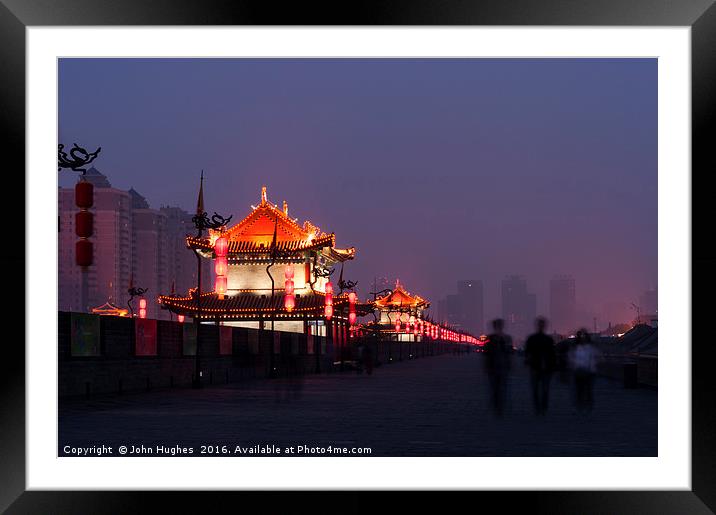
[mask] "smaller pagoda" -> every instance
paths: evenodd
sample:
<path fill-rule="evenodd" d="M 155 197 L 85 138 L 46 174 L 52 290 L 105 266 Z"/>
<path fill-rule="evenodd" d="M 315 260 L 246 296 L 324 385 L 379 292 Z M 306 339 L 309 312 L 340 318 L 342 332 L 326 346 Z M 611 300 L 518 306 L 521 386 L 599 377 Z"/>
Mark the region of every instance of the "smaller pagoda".
<path fill-rule="evenodd" d="M 128 309 L 121 308 L 108 300 L 107 302 L 100 306 L 91 309 L 91 313 L 106 316 L 112 316 L 127 317 L 129 313 Z"/>
<path fill-rule="evenodd" d="M 423 318 L 423 312 L 431 305 L 428 301 L 418 295 L 409 293 L 397 279 L 395 287 L 391 292 L 373 301 L 374 308 L 378 311 L 379 315 L 377 324 L 381 333 L 386 336 L 393 335 L 394 340 L 407 342 L 420 341 L 426 333 L 428 325 Z"/>

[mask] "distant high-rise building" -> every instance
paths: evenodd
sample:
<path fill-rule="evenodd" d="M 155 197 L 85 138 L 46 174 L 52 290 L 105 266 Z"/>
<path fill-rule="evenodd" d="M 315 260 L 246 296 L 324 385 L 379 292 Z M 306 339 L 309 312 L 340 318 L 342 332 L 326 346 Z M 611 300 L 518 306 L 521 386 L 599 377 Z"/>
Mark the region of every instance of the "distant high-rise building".
<path fill-rule="evenodd" d="M 448 301 L 447 297 L 438 300 L 437 306 L 437 310 L 436 321 L 440 323 L 448 323 Z"/>
<path fill-rule="evenodd" d="M 452 324 L 456 327 L 469 333 L 478 336 L 484 332 L 484 308 L 483 285 L 482 281 L 476 280 L 462 280 L 457 283 L 458 294 L 448 295 L 446 299 L 446 305 L 448 322 Z"/>
<path fill-rule="evenodd" d="M 159 211 L 150 208 L 145 198 L 132 188 L 129 192 L 132 202 L 132 223 L 133 229 L 132 238 L 133 256 L 132 270 L 134 286 L 147 288 L 147 318 L 169 318 L 169 313 L 160 310 L 157 302 L 151 301 L 159 295 L 170 291 L 171 283 L 168 277 L 168 263 L 167 219 L 165 215 Z"/>
<path fill-rule="evenodd" d="M 501 284 L 502 304 L 502 316 L 505 321 L 506 331 L 511 334 L 516 341 L 524 340 L 525 338 L 533 329 L 536 316 L 536 294 L 528 293 L 526 280 L 520 276 L 515 275 L 504 278 Z"/>
<path fill-rule="evenodd" d="M 639 299 L 640 314 L 642 315 L 642 323 L 650 323 L 651 320 L 657 317 L 658 305 L 658 293 L 656 289 L 650 289 L 642 294 Z"/>
<path fill-rule="evenodd" d="M 170 288 L 162 293 L 171 293 L 171 288 L 174 284 L 174 291 L 179 295 L 186 295 L 189 290 L 197 286 L 197 259 L 195 254 L 186 244 L 186 236 L 190 234 L 196 234 L 196 229 L 192 220 L 192 215 L 178 207 L 165 206 L 159 209 L 167 217 L 167 241 L 168 247 L 167 258 L 167 276 Z M 211 266 L 207 259 L 201 259 L 202 269 L 202 278 L 207 281 L 211 274 Z M 208 282 L 203 285 L 203 290 Z"/>
<path fill-rule="evenodd" d="M 549 306 L 550 320 L 550 324 L 553 330 L 564 335 L 569 334 L 575 329 L 576 319 L 576 299 L 575 280 L 570 276 L 556 276 L 550 282 L 550 302 Z"/>
<path fill-rule="evenodd" d="M 463 329 L 461 323 L 462 321 L 460 297 L 456 294 L 448 294 L 445 299 L 445 321 L 457 329 Z"/>

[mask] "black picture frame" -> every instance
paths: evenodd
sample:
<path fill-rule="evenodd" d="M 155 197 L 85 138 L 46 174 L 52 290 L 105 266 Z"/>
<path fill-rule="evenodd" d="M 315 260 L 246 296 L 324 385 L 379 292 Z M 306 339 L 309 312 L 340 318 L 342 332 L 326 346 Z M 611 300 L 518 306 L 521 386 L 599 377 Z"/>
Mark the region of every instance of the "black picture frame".
<path fill-rule="evenodd" d="M 716 290 L 716 252 L 701 235 L 706 235 L 712 218 L 711 176 L 716 170 L 713 130 L 716 123 L 716 7 L 713 0 L 545 0 L 479 1 L 396 0 L 344 3 L 303 2 L 277 6 L 270 2 L 207 0 L 140 1 L 86 0 L 0 0 L 0 117 L 4 131 L 3 153 L 6 176 L 18 182 L 5 192 L 6 228 L 16 243 L 0 255 L 6 278 L 6 297 L 17 305 L 24 306 L 24 280 L 15 270 L 25 269 L 24 248 L 28 228 L 14 227 L 24 214 L 24 186 L 25 148 L 25 29 L 32 26 L 93 25 L 463 25 L 691 26 L 692 120 L 692 269 L 692 411 L 692 491 L 477 492 L 478 502 L 498 502 L 502 510 L 528 509 L 534 513 L 716 513 L 716 383 L 714 346 L 706 334 L 710 316 L 714 316 L 707 296 Z M 204 511 L 216 503 L 217 492 L 111 492 L 25 491 L 25 371 L 24 322 L 6 313 L 3 346 L 0 356 L 0 381 L 2 396 L 0 415 L 0 508 L 10 513 L 120 513 L 156 511 L 152 504 L 159 500 L 162 512 Z M 320 502 L 291 500 L 297 511 L 330 506 L 346 511 L 364 511 L 384 502 L 368 493 L 352 492 L 334 500 L 335 493 L 322 493 Z M 426 503 L 422 493 L 414 493 L 401 500 L 403 511 Z M 251 506 L 255 493 L 227 493 L 242 496 L 241 507 Z M 460 501 L 453 492 L 450 503 L 476 503 L 475 499 Z M 684 342 L 663 342 L 664 345 L 689 344 L 687 334 Z M 274 502 L 282 498 L 271 493 Z"/>

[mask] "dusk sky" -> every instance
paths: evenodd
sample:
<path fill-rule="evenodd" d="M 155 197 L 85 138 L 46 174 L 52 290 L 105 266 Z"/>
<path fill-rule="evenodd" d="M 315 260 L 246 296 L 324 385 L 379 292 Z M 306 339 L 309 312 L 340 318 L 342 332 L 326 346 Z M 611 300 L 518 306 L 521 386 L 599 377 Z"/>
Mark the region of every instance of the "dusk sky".
<path fill-rule="evenodd" d="M 622 303 L 624 319 L 635 314 L 625 307 L 647 289 L 657 287 L 657 59 L 61 59 L 59 67 L 59 141 L 69 147 L 75 142 L 92 150 L 103 147 L 95 165 L 118 188 L 139 190 L 154 208 L 173 204 L 194 211 L 200 171 L 205 170 L 205 208 L 240 220 L 259 202 L 261 185 L 266 185 L 271 202 L 288 201 L 290 214 L 336 234 L 338 247 L 356 246 L 356 260 L 346 264 L 345 277 L 357 281 L 360 298 L 368 297 L 374 275 L 400 279 L 408 289 L 433 301 L 455 291 L 458 279 L 479 279 L 485 283 L 486 320 L 499 314 L 501 279 L 510 274 L 523 274 L 538 299 L 538 311 L 548 315 L 548 281 L 558 273 L 575 277 L 578 306 L 602 319 L 606 303 Z M 74 185 L 77 173 L 61 171 L 60 186 Z"/>

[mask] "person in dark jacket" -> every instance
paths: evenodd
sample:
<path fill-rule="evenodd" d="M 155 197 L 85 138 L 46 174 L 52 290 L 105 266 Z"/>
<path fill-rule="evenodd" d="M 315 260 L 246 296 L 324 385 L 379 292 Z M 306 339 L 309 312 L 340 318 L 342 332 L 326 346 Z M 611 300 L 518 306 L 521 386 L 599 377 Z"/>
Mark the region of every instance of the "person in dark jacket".
<path fill-rule="evenodd" d="M 537 415 L 544 415 L 548 409 L 549 390 L 551 377 L 555 367 L 556 361 L 555 343 L 552 337 L 545 333 L 547 322 L 545 318 L 539 317 L 536 321 L 536 332 L 527 339 L 524 350 L 526 362 L 531 371 L 531 383 L 533 395 L 534 408 Z"/>
<path fill-rule="evenodd" d="M 511 337 L 503 332 L 504 322 L 502 319 L 495 319 L 492 323 L 494 332 L 488 336 L 488 339 L 483 347 L 485 356 L 485 365 L 492 392 L 492 405 L 496 415 L 502 416 L 504 409 L 505 398 L 507 393 L 507 383 L 510 367 L 510 355 L 512 351 L 512 341 Z"/>

